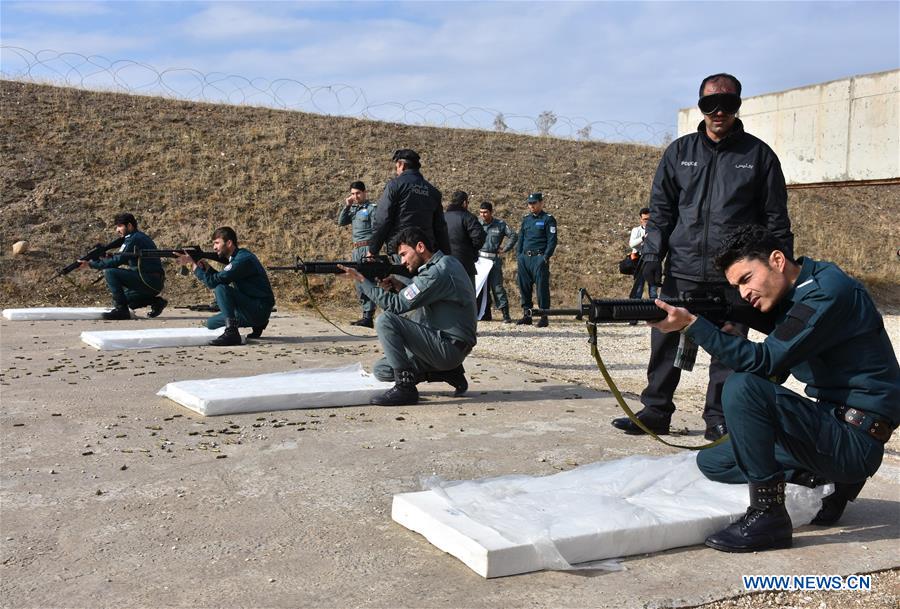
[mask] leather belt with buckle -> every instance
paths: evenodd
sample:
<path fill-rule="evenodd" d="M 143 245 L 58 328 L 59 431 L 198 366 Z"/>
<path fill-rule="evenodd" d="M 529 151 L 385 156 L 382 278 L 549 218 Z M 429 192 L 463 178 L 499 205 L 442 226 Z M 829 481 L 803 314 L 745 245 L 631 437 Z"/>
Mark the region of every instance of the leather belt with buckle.
<path fill-rule="evenodd" d="M 369 241 L 367 240 L 365 241 L 361 241 L 352 243 L 352 247 L 356 248 L 361 247 L 365 247 L 369 245 Z"/>
<path fill-rule="evenodd" d="M 490 252 L 480 251 L 479 254 L 480 257 L 491 258 L 498 258 L 500 254 Z"/>
<path fill-rule="evenodd" d="M 528 256 L 536 256 L 543 255 L 545 251 L 541 250 L 529 250 L 524 253 Z"/>
<path fill-rule="evenodd" d="M 886 443 L 891 437 L 893 430 L 891 426 L 886 420 L 878 418 L 873 414 L 867 412 L 856 408 L 845 406 L 838 406 L 835 411 L 839 418 L 865 432 L 881 443 Z"/>

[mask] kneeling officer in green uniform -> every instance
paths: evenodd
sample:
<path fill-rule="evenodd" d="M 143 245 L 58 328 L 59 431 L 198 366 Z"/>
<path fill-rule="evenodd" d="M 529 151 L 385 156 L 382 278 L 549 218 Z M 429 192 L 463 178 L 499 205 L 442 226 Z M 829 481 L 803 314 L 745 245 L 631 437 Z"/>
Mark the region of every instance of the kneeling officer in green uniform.
<path fill-rule="evenodd" d="M 881 464 L 885 444 L 900 421 L 900 368 L 881 316 L 864 287 L 833 264 L 808 258 L 790 259 L 775 236 L 762 226 L 745 225 L 727 237 L 715 261 L 744 300 L 763 313 L 773 313 L 777 325 L 762 344 L 720 330 L 712 322 L 658 300 L 656 304 L 668 312 L 667 318 L 653 325 L 664 332 L 679 331 L 735 371 L 724 384 L 722 400 L 730 441 L 700 452 L 696 463 L 709 479 L 727 483 L 750 483 L 750 507 L 741 519 L 705 540 L 707 545 L 720 551 L 747 552 L 792 546 L 792 523 L 784 505 L 785 481 L 813 486 L 826 482 L 835 482 L 835 493 L 826 497 L 812 524 L 833 525 Z M 790 373 L 806 386 L 808 399 L 781 386 Z"/>
<path fill-rule="evenodd" d="M 424 231 L 417 227 L 408 227 L 398 231 L 389 248 L 398 253 L 404 265 L 415 275 L 411 280 L 393 275 L 377 284 L 353 269 L 342 267 L 346 275 L 359 282 L 362 291 L 384 311 L 375 321 L 375 329 L 386 355 L 374 365 L 373 376 L 382 381 L 395 381 L 394 387 L 370 401 L 377 405 L 409 405 L 418 403 L 417 382 L 444 381 L 455 388 L 454 396 L 464 395 L 468 387 L 462 363 L 476 343 L 476 319 L 474 286 L 462 264 L 455 258 L 440 251 L 433 251 L 434 245 Z"/>
<path fill-rule="evenodd" d="M 528 311 L 533 307 L 532 294 L 532 285 L 536 288 L 539 308 L 546 309 L 550 308 L 550 286 L 549 263 L 557 244 L 557 226 L 555 218 L 543 210 L 543 193 L 532 193 L 527 199 L 530 213 L 523 217 L 517 245 L 517 278 L 523 311 L 523 317 L 517 321 L 517 325 L 532 325 L 532 319 Z M 548 321 L 546 316 L 541 316 L 536 327 L 548 327 Z"/>
<path fill-rule="evenodd" d="M 229 227 L 219 227 L 213 234 L 213 249 L 226 264 L 222 270 L 217 272 L 202 260 L 194 262 L 187 253 L 178 258 L 178 264 L 191 265 L 196 277 L 214 292 L 220 312 L 206 321 L 207 328 L 212 329 L 226 326 L 222 335 L 210 342 L 211 346 L 230 346 L 243 344 L 238 327 L 252 327 L 252 332 L 248 335 L 249 339 L 259 338 L 266 327 L 275 303 L 274 295 L 264 267 L 253 253 L 239 246 L 235 231 Z"/>
<path fill-rule="evenodd" d="M 123 239 L 121 247 L 111 256 L 91 261 L 82 261 L 79 268 L 84 269 L 89 268 L 103 271 L 107 286 L 113 298 L 114 308 L 102 314 L 105 320 L 127 320 L 131 318 L 130 310 L 149 306 L 148 318 L 158 317 L 167 304 L 166 300 L 160 297 L 165 281 L 165 274 L 160 260 L 151 258 L 124 258 L 118 254 L 132 252 L 143 249 L 156 249 L 156 245 L 150 237 L 138 229 L 137 221 L 132 213 L 118 213 L 114 219 L 116 233 Z M 129 269 L 118 268 L 127 261 Z"/>

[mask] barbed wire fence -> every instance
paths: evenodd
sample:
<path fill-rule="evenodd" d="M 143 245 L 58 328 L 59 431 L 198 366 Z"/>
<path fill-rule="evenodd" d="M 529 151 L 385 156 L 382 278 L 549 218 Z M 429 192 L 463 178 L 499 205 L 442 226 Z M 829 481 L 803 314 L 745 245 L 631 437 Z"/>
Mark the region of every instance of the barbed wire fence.
<path fill-rule="evenodd" d="M 672 140 L 671 126 L 658 122 L 600 120 L 591 121 L 583 117 L 566 117 L 546 109 L 536 117 L 505 113 L 496 109 L 414 100 L 405 102 L 369 100 L 364 90 L 348 84 L 308 85 L 296 79 L 282 78 L 272 80 L 219 72 L 204 73 L 190 68 L 158 68 L 139 61 L 124 59 L 112 60 L 100 55 L 89 55 L 45 49 L 35 52 L 19 47 L 0 44 L 0 78 L 98 91 L 107 91 L 222 104 L 256 106 L 424 126 L 475 129 L 592 141 L 638 143 L 659 146 Z"/>

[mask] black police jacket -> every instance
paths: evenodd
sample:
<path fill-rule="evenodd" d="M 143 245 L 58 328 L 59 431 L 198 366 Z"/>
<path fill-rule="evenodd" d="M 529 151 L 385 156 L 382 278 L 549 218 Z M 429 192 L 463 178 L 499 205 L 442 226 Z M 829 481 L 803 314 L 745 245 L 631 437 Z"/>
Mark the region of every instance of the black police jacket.
<path fill-rule="evenodd" d="M 479 255 L 479 251 L 485 242 L 486 234 L 477 218 L 472 214 L 461 207 L 449 206 L 444 215 L 447 227 L 450 247 L 449 253 L 460 261 L 468 274 L 473 277 L 476 273 L 475 264 Z"/>
<path fill-rule="evenodd" d="M 716 144 L 705 134 L 705 124 L 701 121 L 697 132 L 677 139 L 664 152 L 653 181 L 650 204 L 651 213 L 641 255 L 645 261 L 658 261 L 666 258 L 666 274 L 699 282 L 724 282 L 723 273 L 715 268 L 714 257 L 726 236 L 738 226 L 750 223 L 766 226 L 781 241 L 786 254 L 793 256 L 793 236 L 788 215 L 785 181 L 778 158 L 767 144 L 744 131 L 741 121 L 737 120 L 732 133 Z"/>
<path fill-rule="evenodd" d="M 444 218 L 441 192 L 427 181 L 418 170 L 407 169 L 398 176 L 389 181 L 378 203 L 373 223 L 373 233 L 369 241 L 369 252 L 377 255 L 383 245 L 387 245 L 396 233 L 403 228 L 414 226 L 423 230 L 432 240 L 436 248 L 445 252 L 449 251 L 447 228 Z"/>

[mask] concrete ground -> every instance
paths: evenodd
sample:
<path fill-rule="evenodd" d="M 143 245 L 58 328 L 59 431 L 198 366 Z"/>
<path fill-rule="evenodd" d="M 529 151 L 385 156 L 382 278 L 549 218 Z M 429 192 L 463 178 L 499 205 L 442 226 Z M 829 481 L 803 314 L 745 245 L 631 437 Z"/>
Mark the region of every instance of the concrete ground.
<path fill-rule="evenodd" d="M 800 529 L 791 550 L 734 556 L 698 546 L 626 558 L 621 572 L 540 572 L 487 581 L 389 518 L 392 494 L 419 489 L 422 476 L 435 474 L 446 479 L 470 479 L 514 473 L 540 475 L 632 454 L 665 454 L 672 451 L 649 439 L 623 436 L 608 425 L 619 409 L 608 394 L 546 378 L 493 359 L 467 360 L 472 389 L 466 398 L 449 398 L 445 384 L 422 385 L 424 401 L 415 407 L 389 408 L 365 406 L 203 418 L 155 394 L 167 382 L 363 362 L 367 369 L 380 354 L 376 339 L 345 337 L 319 319 L 278 314 L 262 342 L 242 347 L 99 352 L 78 341 L 81 330 L 186 326 L 200 321 L 197 313 L 167 313 L 155 321 L 1 322 L 0 359 L 2 458 L 0 477 L 0 589 L 3 607 L 654 607 L 692 605 L 742 594 L 741 574 L 846 574 L 871 572 L 900 566 L 900 457 L 894 450 L 837 527 Z M 698 431 L 684 441 L 701 441 Z"/>

